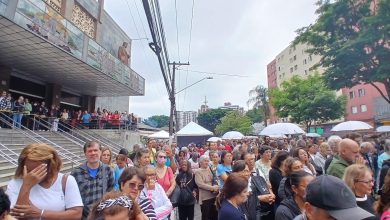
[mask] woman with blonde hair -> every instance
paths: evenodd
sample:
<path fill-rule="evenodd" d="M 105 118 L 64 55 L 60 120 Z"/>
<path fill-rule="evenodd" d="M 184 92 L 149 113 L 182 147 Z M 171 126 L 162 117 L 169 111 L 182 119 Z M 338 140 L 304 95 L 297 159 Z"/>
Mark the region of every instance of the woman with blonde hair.
<path fill-rule="evenodd" d="M 15 173 L 15 178 L 9 182 L 7 192 L 11 201 L 11 215 L 17 218 L 28 219 L 81 219 L 83 205 L 78 186 L 73 176 L 65 175 L 59 172 L 62 166 L 62 162 L 58 154 L 54 148 L 46 144 L 37 143 L 28 145 L 23 149 L 18 159 L 18 166 Z"/>
<path fill-rule="evenodd" d="M 355 195 L 357 204 L 359 207 L 373 214 L 375 214 L 373 207 L 375 200 L 371 195 L 373 186 L 374 186 L 374 181 L 372 173 L 370 169 L 366 165 L 358 164 L 353 164 L 346 168 L 344 173 L 343 180 L 345 182 Z M 378 219 L 373 217 L 372 219 Z"/>
<path fill-rule="evenodd" d="M 92 207 L 92 210 L 88 217 L 89 220 L 102 219 L 100 218 L 106 219 L 110 219 L 133 220 L 142 220 L 141 211 L 137 203 L 136 203 L 130 198 L 126 194 L 119 192 L 112 191 L 103 195 L 103 198 Z"/>
<path fill-rule="evenodd" d="M 101 151 L 102 152 L 100 160 L 101 160 L 101 162 L 107 165 L 113 169 L 115 168 L 115 165 L 112 160 L 113 154 L 112 155 L 112 150 L 108 147 L 103 147 Z"/>

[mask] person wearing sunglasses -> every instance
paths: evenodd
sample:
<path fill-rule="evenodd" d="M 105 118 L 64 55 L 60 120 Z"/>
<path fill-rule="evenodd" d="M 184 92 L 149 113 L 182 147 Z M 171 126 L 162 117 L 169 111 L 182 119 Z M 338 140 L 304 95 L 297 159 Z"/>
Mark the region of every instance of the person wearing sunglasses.
<path fill-rule="evenodd" d="M 124 169 L 118 181 L 120 191 L 124 193 L 137 203 L 139 204 L 141 210 L 141 214 L 144 220 L 155 220 L 157 219 L 155 211 L 153 206 L 150 200 L 148 199 L 146 194 L 142 190 L 144 189 L 145 177 L 143 171 L 135 167 L 131 167 Z"/>
<path fill-rule="evenodd" d="M 376 214 L 373 207 L 375 201 L 372 195 L 372 191 L 374 183 L 372 172 L 366 165 L 358 164 L 353 164 L 346 168 L 343 179 L 346 184 L 352 191 L 355 194 L 357 206 L 361 208 L 372 214 Z M 375 219 L 379 219 L 379 217 L 370 217 L 367 219 L 371 220 Z"/>

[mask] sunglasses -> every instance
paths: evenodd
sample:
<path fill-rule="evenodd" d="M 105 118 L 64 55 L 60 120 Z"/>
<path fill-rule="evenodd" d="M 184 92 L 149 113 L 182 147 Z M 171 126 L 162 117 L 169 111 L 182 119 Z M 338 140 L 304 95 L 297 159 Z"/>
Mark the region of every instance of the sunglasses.
<path fill-rule="evenodd" d="M 129 188 L 134 189 L 136 189 L 140 191 L 143 190 L 144 186 L 143 184 L 131 183 L 129 183 Z"/>

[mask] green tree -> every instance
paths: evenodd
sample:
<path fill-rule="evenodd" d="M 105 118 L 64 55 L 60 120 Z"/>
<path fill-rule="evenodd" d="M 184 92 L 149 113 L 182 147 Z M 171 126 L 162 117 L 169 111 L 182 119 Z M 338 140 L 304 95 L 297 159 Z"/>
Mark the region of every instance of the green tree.
<path fill-rule="evenodd" d="M 318 74 L 310 75 L 306 80 L 298 76 L 294 76 L 291 80 L 283 82 L 280 89 L 276 88 L 270 91 L 271 103 L 276 110 L 279 117 L 289 117 L 292 122 L 305 124 L 307 132 L 313 122 L 324 122 L 337 119 L 343 116 L 345 112 L 346 98 L 345 96 L 341 96 L 337 97 L 335 91 L 330 90 L 325 84 L 323 78 Z"/>
<path fill-rule="evenodd" d="M 254 123 L 258 123 L 262 122 L 264 117 L 264 113 L 260 110 L 262 109 L 254 108 L 250 110 L 249 109 L 246 113 L 246 117 L 247 115 L 251 120 Z"/>
<path fill-rule="evenodd" d="M 215 130 L 217 134 L 221 135 L 225 133 L 226 132 L 231 131 L 233 130 L 238 131 L 244 134 L 250 134 L 252 130 L 252 126 L 251 126 L 253 123 L 249 117 L 237 111 L 231 111 L 225 116 L 221 119 L 221 123 L 217 125 L 216 129 Z"/>
<path fill-rule="evenodd" d="M 212 109 L 208 111 L 200 114 L 199 114 L 197 118 L 198 124 L 211 131 L 214 131 L 218 123 L 219 125 L 221 118 L 225 116 L 229 110 L 221 109 Z"/>
<path fill-rule="evenodd" d="M 253 104 L 253 109 L 259 109 L 262 114 L 262 117 L 264 121 L 264 125 L 267 126 L 267 120 L 270 116 L 269 100 L 268 93 L 268 89 L 261 85 L 260 85 L 258 86 L 257 86 L 253 89 L 249 91 L 249 94 L 250 98 L 247 102 L 248 106 L 249 105 Z"/>
<path fill-rule="evenodd" d="M 162 127 L 169 126 L 169 116 L 163 115 L 155 115 L 143 120 L 143 123 L 152 127 L 160 128 Z"/>
<path fill-rule="evenodd" d="M 322 57 L 318 65 L 313 67 L 321 66 L 325 67 L 324 77 L 328 86 L 333 89 L 340 89 L 346 87 L 350 88 L 361 83 L 371 84 L 379 92 L 386 101 L 390 104 L 390 60 L 390 0 L 381 0 L 377 1 L 369 0 L 338 0 L 334 1 L 326 0 L 319 0 L 317 12 L 320 15 L 315 24 L 303 28 L 298 31 L 298 35 L 293 44 L 306 43 L 312 46 L 307 52 L 318 55 Z M 382 91 L 375 83 L 383 83 L 386 91 Z"/>

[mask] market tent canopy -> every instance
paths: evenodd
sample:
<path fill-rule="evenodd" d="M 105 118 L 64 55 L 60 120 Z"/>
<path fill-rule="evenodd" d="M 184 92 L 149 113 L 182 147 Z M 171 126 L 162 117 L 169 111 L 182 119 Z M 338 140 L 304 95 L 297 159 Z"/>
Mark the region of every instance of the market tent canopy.
<path fill-rule="evenodd" d="M 194 122 L 191 122 L 188 124 L 175 134 L 177 135 L 175 136 L 212 136 L 213 134 L 214 133 L 206 129 Z"/>
<path fill-rule="evenodd" d="M 169 139 L 169 133 L 163 130 L 158 132 L 157 132 L 148 136 L 149 138 L 164 139 Z"/>

